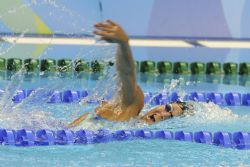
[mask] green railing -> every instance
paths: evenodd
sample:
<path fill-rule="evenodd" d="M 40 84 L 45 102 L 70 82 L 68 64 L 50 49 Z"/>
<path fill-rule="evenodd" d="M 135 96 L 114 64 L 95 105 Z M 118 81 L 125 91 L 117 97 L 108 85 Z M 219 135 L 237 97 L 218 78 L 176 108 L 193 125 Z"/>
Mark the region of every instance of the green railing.
<path fill-rule="evenodd" d="M 177 74 L 193 74 L 198 75 L 202 74 L 215 75 L 222 75 L 220 74 L 229 75 L 250 75 L 250 62 L 246 62 L 238 64 L 233 62 L 226 62 L 222 64 L 218 62 L 209 62 L 205 63 L 201 62 L 190 62 L 192 63 L 184 62 L 176 62 L 162 61 L 158 62 L 150 61 L 142 61 L 140 62 L 136 61 L 135 64 L 137 72 L 146 73 L 168 74 L 172 73 Z M 72 71 L 81 72 L 102 72 L 105 66 L 111 66 L 115 63 L 111 62 L 107 62 L 94 60 L 95 61 L 88 62 L 84 60 L 78 60 L 74 61 L 69 59 L 62 59 L 58 60 L 48 59 L 43 59 L 39 60 L 35 59 L 25 59 L 25 60 L 14 58 L 5 59 L 0 57 L 0 70 L 2 71 L 7 70 L 15 72 L 19 70 L 23 67 L 29 72 L 40 71 L 57 72 L 55 71 L 62 72 L 68 72 Z"/>

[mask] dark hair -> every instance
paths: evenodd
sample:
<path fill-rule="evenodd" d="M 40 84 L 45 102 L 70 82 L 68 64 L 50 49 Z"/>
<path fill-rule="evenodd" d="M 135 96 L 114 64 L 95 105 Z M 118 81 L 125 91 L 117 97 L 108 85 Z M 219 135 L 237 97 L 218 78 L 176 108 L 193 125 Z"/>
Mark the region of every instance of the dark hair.
<path fill-rule="evenodd" d="M 188 110 L 190 108 L 188 107 L 186 102 L 178 101 L 176 103 L 184 112 L 184 110 Z"/>
<path fill-rule="evenodd" d="M 172 108 L 171 104 L 167 104 L 169 103 L 165 104 L 165 111 L 167 112 L 171 112 Z"/>

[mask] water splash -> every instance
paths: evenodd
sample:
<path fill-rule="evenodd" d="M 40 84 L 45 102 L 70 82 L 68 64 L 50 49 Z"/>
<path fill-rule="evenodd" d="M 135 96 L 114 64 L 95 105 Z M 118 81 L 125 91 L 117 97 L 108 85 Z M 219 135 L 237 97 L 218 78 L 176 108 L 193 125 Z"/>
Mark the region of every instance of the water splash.
<path fill-rule="evenodd" d="M 49 94 L 55 90 L 63 91 L 72 87 L 65 84 L 64 79 L 60 80 L 61 74 L 56 72 L 49 82 L 35 89 L 31 95 L 23 100 L 21 103 L 16 104 L 12 102 L 12 99 L 18 89 L 20 89 L 27 73 L 24 68 L 21 70 L 12 75 L 11 79 L 5 90 L 4 96 L 1 98 L 0 105 L 1 109 L 0 114 L 1 121 L 0 122 L 0 126 L 4 128 L 10 128 L 14 129 L 19 128 L 30 128 L 34 129 L 41 128 L 56 129 L 63 126 L 68 121 L 64 118 L 58 119 L 55 112 L 55 106 L 47 103 L 50 98 Z M 18 13 L 22 8 L 29 7 L 31 8 L 45 6 L 52 9 L 49 14 L 56 21 L 62 23 L 66 19 L 60 16 L 62 15 L 54 14 L 58 11 L 66 15 L 71 19 L 72 31 L 68 32 L 60 30 L 60 28 L 54 29 L 54 33 L 61 33 L 66 35 L 79 34 L 92 34 L 93 20 L 87 18 L 61 4 L 54 0 L 43 0 L 39 1 L 35 0 L 24 0 L 24 5 L 16 6 L 0 14 L 0 18 Z M 106 60 L 111 60 L 110 56 L 105 56 L 110 54 L 109 46 L 100 47 L 92 46 L 86 49 L 80 48 L 79 52 L 76 54 L 74 59 L 69 66 L 72 66 L 75 60 L 82 59 L 88 59 L 91 57 L 92 60 L 99 59 L 104 59 L 108 57 Z M 60 113 L 65 114 L 77 113 L 82 110 L 79 104 L 70 104 L 60 109 Z M 14 42 L 12 43 L 1 43 L 0 55 L 6 54 L 12 50 L 18 44 Z M 45 58 L 48 54 L 54 48 L 50 46 L 39 56 Z M 19 34 L 16 40 L 24 36 L 30 32 L 27 26 L 27 29 Z M 42 72 L 39 75 L 40 78 L 46 74 Z M 84 27 L 78 26 L 80 21 Z M 14 32 L 16 27 L 11 27 Z M 71 109 L 73 111 L 65 113 Z M 64 120 L 63 124 L 60 120 Z M 104 56 L 100 55 L 104 53 Z M 96 9 L 98 9 L 98 5 Z"/>
<path fill-rule="evenodd" d="M 13 111 L 13 108 L 14 104 L 12 100 L 13 96 L 17 93 L 17 91 L 20 87 L 20 86 L 23 81 L 24 75 L 23 76 L 24 71 L 22 68 L 21 70 L 11 76 L 11 80 L 10 84 L 8 84 L 4 92 L 5 92 L 1 98 L 0 101 L 0 109 L 1 107 L 0 113 L 5 112 L 9 112 Z"/>
<path fill-rule="evenodd" d="M 0 122 L 0 126 L 1 128 L 14 129 L 21 129 L 23 128 L 32 130 L 45 129 L 52 129 L 56 130 L 61 129 L 65 127 L 64 123 L 63 123 L 57 119 L 52 116 L 51 113 L 42 111 L 34 111 L 28 112 L 26 111 L 16 110 L 8 113 L 2 112 L 0 113 L 0 117 L 1 121 Z"/>
<path fill-rule="evenodd" d="M 172 130 L 171 129 L 177 130 L 182 129 L 180 130 L 187 129 L 191 131 L 198 129 L 196 130 L 216 130 L 214 129 L 222 130 L 220 127 L 227 125 L 231 126 L 232 122 L 237 122 L 243 119 L 238 115 L 234 113 L 230 109 L 225 107 L 219 106 L 211 102 L 208 103 L 204 102 L 195 102 L 191 101 L 187 103 L 191 103 L 189 104 L 193 106 L 192 112 L 191 113 L 187 113 L 182 116 L 167 120 L 159 123 L 160 124 L 153 125 L 153 128 L 160 129 L 160 128 Z"/>
<path fill-rule="evenodd" d="M 187 94 L 182 88 L 183 87 L 181 87 L 183 83 L 185 83 L 184 79 L 182 78 L 178 78 L 180 79 L 172 79 L 169 84 L 164 84 L 164 86 L 162 90 L 162 91 L 154 93 L 154 91 L 152 96 L 149 100 L 144 106 L 142 113 L 144 113 L 148 111 L 152 108 L 155 107 L 150 104 L 154 101 L 155 97 L 156 97 L 161 94 L 161 93 L 170 95 L 170 93 L 176 91 L 174 92 L 178 92 L 177 93 L 180 98 L 180 100 L 183 100 L 184 98 Z M 186 83 L 189 84 L 189 83 L 190 82 Z"/>
<path fill-rule="evenodd" d="M 236 120 L 240 117 L 238 115 L 233 113 L 229 108 L 225 107 L 221 107 L 211 102 L 207 103 L 201 102 L 189 102 L 193 105 L 194 109 L 194 118 L 197 123 L 204 123 L 211 122 L 209 123 L 218 122 L 231 122 Z"/>
<path fill-rule="evenodd" d="M 60 73 L 53 75 L 50 79 L 50 81 L 37 88 L 31 93 L 29 97 L 25 98 L 21 103 L 16 104 L 12 102 L 12 98 L 15 94 L 16 90 L 20 89 L 25 77 L 26 73 L 25 69 L 23 69 L 11 76 L 11 80 L 5 90 L 5 93 L 1 100 L 1 108 L 3 108 L 1 115 L 2 120 L 7 120 L 0 122 L 1 127 L 24 128 L 32 127 L 32 123 L 34 125 L 34 129 L 37 128 L 46 128 L 55 129 L 62 127 L 67 124 L 69 120 L 72 117 L 83 111 L 83 110 L 89 103 L 83 103 L 79 104 L 73 103 L 66 106 L 62 107 L 60 113 L 63 114 L 68 115 L 70 118 L 61 118 L 55 117 L 55 106 L 47 103 L 50 98 L 49 94 L 55 90 L 64 91 L 62 90 L 73 89 L 65 83 L 65 78 L 60 78 Z M 107 89 L 112 86 L 114 82 L 111 78 L 115 79 L 115 72 L 114 67 L 110 67 L 105 69 L 103 75 L 97 82 L 96 87 L 90 90 L 94 93 L 87 99 L 92 100 L 102 99 L 110 93 L 111 89 Z M 99 50 L 96 51 L 90 50 L 92 56 L 95 56 L 95 52 L 99 52 Z M 109 54 L 114 51 L 108 49 Z M 72 85 L 75 83 L 71 80 L 70 84 Z M 44 75 L 40 73 L 40 76 Z"/>

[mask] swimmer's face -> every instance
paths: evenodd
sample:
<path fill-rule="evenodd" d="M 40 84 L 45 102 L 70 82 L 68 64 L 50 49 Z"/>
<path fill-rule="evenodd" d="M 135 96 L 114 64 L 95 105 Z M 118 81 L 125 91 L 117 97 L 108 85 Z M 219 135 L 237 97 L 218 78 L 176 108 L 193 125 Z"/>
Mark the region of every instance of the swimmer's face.
<path fill-rule="evenodd" d="M 165 107 L 165 105 L 162 105 L 158 106 L 154 108 L 147 113 L 142 117 L 142 120 L 149 124 L 153 124 L 164 120 L 171 117 L 170 113 L 166 112 Z M 178 116 L 184 113 L 183 112 L 183 111 L 180 106 L 176 103 L 171 103 L 172 107 L 172 111 L 171 111 L 173 116 Z"/>

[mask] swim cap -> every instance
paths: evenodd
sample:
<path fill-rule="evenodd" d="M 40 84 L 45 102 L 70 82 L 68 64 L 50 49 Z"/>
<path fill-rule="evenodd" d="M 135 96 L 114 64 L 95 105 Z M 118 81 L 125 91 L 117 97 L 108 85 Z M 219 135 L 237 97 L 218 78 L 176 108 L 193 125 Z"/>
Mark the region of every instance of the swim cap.
<path fill-rule="evenodd" d="M 172 104 L 166 104 L 165 107 L 165 111 L 168 112 L 172 112 L 173 111 L 173 107 Z"/>
<path fill-rule="evenodd" d="M 189 108 L 187 103 L 186 102 L 178 101 L 176 102 L 179 107 L 184 111 L 184 110 L 188 110 Z"/>

